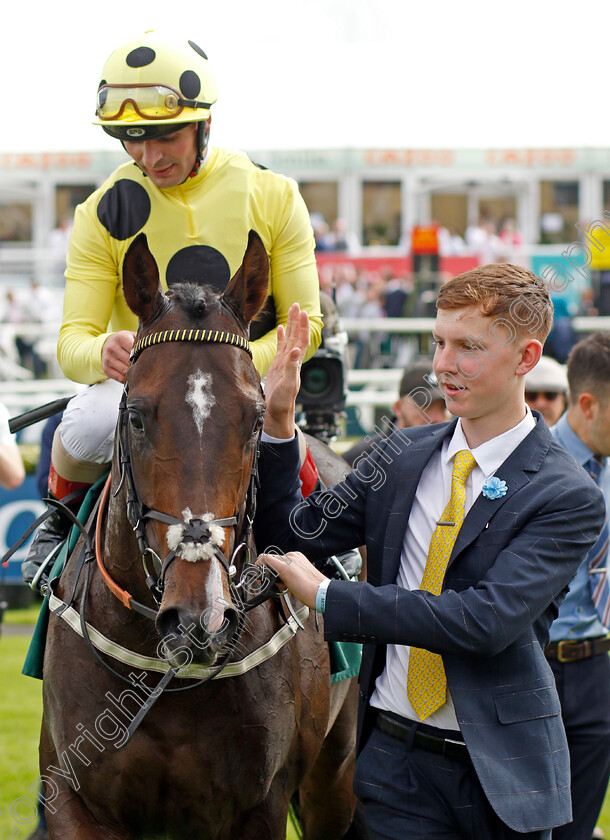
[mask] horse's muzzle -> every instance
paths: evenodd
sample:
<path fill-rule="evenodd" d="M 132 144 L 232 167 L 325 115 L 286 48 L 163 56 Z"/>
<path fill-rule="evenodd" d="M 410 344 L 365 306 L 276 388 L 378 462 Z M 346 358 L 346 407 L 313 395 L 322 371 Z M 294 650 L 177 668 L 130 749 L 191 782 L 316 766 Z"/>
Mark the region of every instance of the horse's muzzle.
<path fill-rule="evenodd" d="M 200 614 L 188 609 L 182 609 L 174 606 L 160 609 L 156 621 L 157 630 L 162 639 L 158 649 L 161 657 L 166 659 L 175 667 L 183 668 L 191 663 L 207 666 L 214 666 L 220 655 L 225 653 L 228 645 L 237 631 L 239 623 L 238 611 L 229 604 L 206 609 Z"/>

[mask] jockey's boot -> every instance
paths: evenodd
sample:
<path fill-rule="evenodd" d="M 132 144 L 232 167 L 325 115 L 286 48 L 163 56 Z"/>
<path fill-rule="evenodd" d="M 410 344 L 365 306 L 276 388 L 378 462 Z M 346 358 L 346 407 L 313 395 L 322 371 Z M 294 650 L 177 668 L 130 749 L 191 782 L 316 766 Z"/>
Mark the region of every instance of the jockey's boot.
<path fill-rule="evenodd" d="M 45 596 L 50 573 L 56 558 L 71 529 L 72 523 L 68 516 L 62 511 L 58 509 L 54 509 L 48 517 L 38 528 L 29 548 L 28 553 L 22 564 L 21 569 L 23 580 L 35 591 Z M 76 515 L 83 499 L 65 506 Z M 55 498 L 50 492 L 49 497 Z"/>
<path fill-rule="evenodd" d="M 49 575 L 55 559 L 64 541 L 68 536 L 72 523 L 65 513 L 56 508 L 38 528 L 29 548 L 28 553 L 22 564 L 21 569 L 23 579 L 33 590 L 45 595 L 48 583 Z M 74 506 L 77 511 L 79 503 Z"/>
<path fill-rule="evenodd" d="M 60 548 L 70 532 L 72 522 L 63 510 L 53 509 L 52 513 L 39 526 L 21 567 L 22 576 L 25 582 L 34 590 L 44 595 L 48 585 L 49 575 Z M 71 501 L 65 506 L 76 515 L 89 488 L 89 483 L 68 481 L 60 477 L 55 471 L 52 464 L 49 479 L 49 497 L 53 499 L 62 499 L 72 494 Z"/>

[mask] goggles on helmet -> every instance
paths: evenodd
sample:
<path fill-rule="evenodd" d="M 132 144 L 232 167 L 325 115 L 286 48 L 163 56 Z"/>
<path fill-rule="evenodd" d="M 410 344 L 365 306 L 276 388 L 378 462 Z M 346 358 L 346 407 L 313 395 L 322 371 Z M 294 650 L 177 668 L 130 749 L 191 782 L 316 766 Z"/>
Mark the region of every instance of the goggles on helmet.
<path fill-rule="evenodd" d="M 176 118 L 185 108 L 198 109 L 196 108 L 209 109 L 212 104 L 182 98 L 179 92 L 172 87 L 162 84 L 120 84 L 116 85 L 104 85 L 98 90 L 96 114 L 101 121 L 108 120 L 115 120 L 120 118 L 129 103 L 139 117 L 146 120 L 159 120 Z"/>

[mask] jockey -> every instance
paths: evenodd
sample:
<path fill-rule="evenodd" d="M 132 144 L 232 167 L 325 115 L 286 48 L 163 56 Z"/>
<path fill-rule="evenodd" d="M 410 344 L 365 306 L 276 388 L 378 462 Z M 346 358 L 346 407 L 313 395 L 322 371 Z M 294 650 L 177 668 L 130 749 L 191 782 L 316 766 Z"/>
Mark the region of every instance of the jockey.
<path fill-rule="evenodd" d="M 209 146 L 211 107 L 217 98 L 217 88 L 206 53 L 193 41 L 172 41 L 150 32 L 116 49 L 105 63 L 98 89 L 95 124 L 120 141 L 132 160 L 119 167 L 76 211 L 67 260 L 63 321 L 58 342 L 58 360 L 66 377 L 91 386 L 71 401 L 54 436 L 49 483 L 50 494 L 60 499 L 76 492 L 75 508 L 91 485 L 106 471 L 111 460 L 118 407 L 138 320 L 127 307 L 122 291 L 122 267 L 125 254 L 135 235 L 145 232 L 165 289 L 177 282 L 204 282 L 222 292 L 241 263 L 251 228 L 261 236 L 269 256 L 270 272 L 266 315 L 251 333 L 251 348 L 255 366 L 263 377 L 275 355 L 277 323 L 286 323 L 290 306 L 296 300 L 309 314 L 313 332 L 308 357 L 312 356 L 320 343 L 322 323 L 313 235 L 307 209 L 295 181 L 255 165 L 243 154 Z M 24 579 L 30 584 L 53 549 L 66 537 L 70 522 L 57 510 L 39 528 L 22 568 Z"/>

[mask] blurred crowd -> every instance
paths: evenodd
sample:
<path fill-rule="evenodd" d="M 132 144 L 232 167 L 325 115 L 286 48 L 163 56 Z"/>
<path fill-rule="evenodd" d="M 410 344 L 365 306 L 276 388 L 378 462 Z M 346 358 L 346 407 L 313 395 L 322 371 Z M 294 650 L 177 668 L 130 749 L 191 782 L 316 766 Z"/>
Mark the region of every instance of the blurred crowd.
<path fill-rule="evenodd" d="M 2 330 L 0 336 L 0 353 L 4 362 L 3 366 L 7 372 L 12 363 L 18 364 L 23 370 L 28 371 L 36 378 L 43 378 L 49 374 L 48 365 L 49 354 L 54 357 L 54 340 L 49 352 L 49 341 L 42 330 L 37 334 L 29 325 L 58 323 L 61 317 L 62 298 L 63 294 L 61 290 L 44 286 L 33 279 L 28 287 L 6 288 L 0 299 L 0 322 L 16 327 L 11 330 Z M 21 324 L 29 326 L 23 333 L 18 332 Z"/>
<path fill-rule="evenodd" d="M 329 226 L 322 217 L 312 217 L 318 252 L 324 257 L 319 262 L 320 286 L 334 299 L 341 318 L 377 319 L 403 317 L 435 317 L 434 303 L 439 285 L 449 276 L 438 261 L 429 263 L 424 272 L 416 270 L 416 257 L 408 261 L 412 231 L 404 238 L 402 258 L 386 259 L 382 256 L 372 261 L 367 254 L 361 253 L 346 231 L 344 222 L 339 219 Z M 438 243 L 438 256 L 470 258 L 480 265 L 510 261 L 520 264 L 529 262 L 522 251 L 523 237 L 510 216 L 497 225 L 491 218 L 483 217 L 466 229 L 463 237 L 454 230 L 432 223 Z M 578 339 L 572 324 L 574 316 L 591 316 L 609 314 L 599 304 L 600 272 L 593 272 L 589 282 L 580 277 L 570 287 L 552 294 L 555 311 L 554 328 L 547 342 L 547 354 L 564 364 L 570 351 Z M 363 331 L 350 337 L 350 364 L 356 368 L 401 366 L 408 362 L 413 350 L 413 339 L 378 331 Z M 345 253 L 345 260 L 325 256 Z M 473 266 L 464 264 L 460 271 Z"/>

